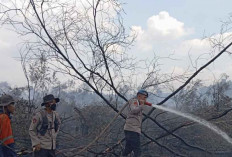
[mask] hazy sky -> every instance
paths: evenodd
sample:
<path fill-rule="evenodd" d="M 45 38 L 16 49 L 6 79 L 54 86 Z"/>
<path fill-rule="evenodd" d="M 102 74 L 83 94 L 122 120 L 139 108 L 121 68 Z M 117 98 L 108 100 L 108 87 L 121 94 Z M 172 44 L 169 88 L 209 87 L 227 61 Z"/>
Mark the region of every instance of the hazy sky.
<path fill-rule="evenodd" d="M 232 0 L 160 0 L 124 0 L 124 3 L 123 7 L 125 12 L 124 19 L 125 28 L 131 28 L 137 32 L 138 37 L 134 46 L 129 53 L 139 58 L 143 59 L 152 58 L 154 51 L 157 55 L 165 57 L 173 53 L 175 57 L 179 61 L 172 61 L 162 60 L 162 66 L 163 70 L 171 72 L 174 68 L 176 73 L 180 73 L 190 66 L 188 52 L 193 59 L 193 60 L 200 55 L 210 51 L 210 46 L 207 39 L 202 40 L 203 36 L 209 36 L 213 35 L 217 39 L 222 23 L 221 21 L 226 21 L 230 14 L 232 15 Z M 17 35 L 9 30 L 4 29 L 0 29 L 0 81 L 6 81 L 17 86 L 25 85 L 26 83 L 20 63 L 17 59 L 19 56 L 19 46 L 20 40 Z M 225 54 L 211 66 L 208 72 L 213 73 L 215 77 L 219 77 L 221 73 L 225 72 L 232 77 L 232 59 L 230 55 Z M 197 63 L 197 68 L 211 57 L 210 55 L 206 55 L 202 61 Z M 203 73 L 201 77 L 212 79 L 213 75 L 209 75 L 208 73 Z M 224 35 L 230 35 L 230 31 L 228 33 Z"/>
<path fill-rule="evenodd" d="M 200 38 L 203 34 L 205 30 L 207 34 L 217 33 L 220 29 L 221 25 L 220 21 L 226 19 L 232 12 L 231 5 L 232 1 L 228 0 L 206 0 L 202 1 L 198 0 L 144 0 L 146 1 L 138 0 L 126 0 L 124 7 L 126 14 L 126 18 L 125 23 L 129 26 L 135 25 L 139 25 L 143 27 L 146 27 L 147 20 L 152 16 L 157 15 L 161 12 L 164 11 L 168 12 L 170 15 L 172 17 L 183 23 L 186 28 L 193 28 L 195 33 L 190 37 L 195 37 Z"/>
<path fill-rule="evenodd" d="M 188 0 L 151 0 L 141 1 L 127 0 L 124 9 L 126 13 L 125 18 L 125 24 L 138 32 L 137 43 L 131 53 L 134 53 L 137 58 L 150 58 L 154 52 L 159 56 L 164 57 L 174 53 L 174 57 L 176 61 L 165 60 L 161 61 L 163 71 L 172 71 L 174 68 L 176 73 L 180 73 L 183 72 L 190 67 L 191 70 L 192 65 L 198 68 L 211 58 L 212 58 L 212 54 L 206 54 L 212 51 L 208 38 L 203 39 L 203 37 L 212 37 L 219 40 L 221 36 L 219 35 L 221 30 L 222 21 L 227 21 L 229 16 L 232 16 L 232 8 L 231 10 L 232 1 L 228 0 L 203 0 L 205 1 L 196 0 L 192 1 Z M 232 58 L 229 54 L 224 54 L 197 77 L 202 79 L 211 81 L 219 78 L 222 73 L 227 73 L 232 78 Z M 231 35 L 231 29 L 227 34 L 223 34 L 224 37 Z M 201 59 L 196 62 L 194 61 L 201 55 Z M 189 55 L 194 62 L 190 63 Z M 213 54 L 218 54 L 218 50 Z M 192 72 L 194 72 L 195 68 L 192 68 Z M 229 41 L 224 42 L 228 43 Z"/>

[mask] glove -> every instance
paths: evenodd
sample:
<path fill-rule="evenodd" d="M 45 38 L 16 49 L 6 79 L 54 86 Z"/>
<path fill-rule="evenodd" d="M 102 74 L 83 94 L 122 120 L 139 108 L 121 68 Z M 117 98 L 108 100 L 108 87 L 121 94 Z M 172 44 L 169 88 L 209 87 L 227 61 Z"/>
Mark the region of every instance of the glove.
<path fill-rule="evenodd" d="M 152 104 L 148 102 L 146 102 L 143 104 L 150 106 L 152 106 Z"/>

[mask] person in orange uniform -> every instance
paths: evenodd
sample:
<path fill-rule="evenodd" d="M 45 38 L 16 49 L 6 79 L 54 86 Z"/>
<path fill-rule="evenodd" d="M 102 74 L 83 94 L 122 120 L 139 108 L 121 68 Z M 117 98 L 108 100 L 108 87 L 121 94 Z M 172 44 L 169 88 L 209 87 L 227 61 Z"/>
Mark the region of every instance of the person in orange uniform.
<path fill-rule="evenodd" d="M 12 96 L 4 94 L 0 98 L 0 144 L 1 142 L 0 149 L 0 157 L 15 157 L 17 156 L 14 150 L 14 140 L 12 132 L 10 116 L 10 114 L 14 113 L 15 109 L 14 104 L 14 100 Z"/>

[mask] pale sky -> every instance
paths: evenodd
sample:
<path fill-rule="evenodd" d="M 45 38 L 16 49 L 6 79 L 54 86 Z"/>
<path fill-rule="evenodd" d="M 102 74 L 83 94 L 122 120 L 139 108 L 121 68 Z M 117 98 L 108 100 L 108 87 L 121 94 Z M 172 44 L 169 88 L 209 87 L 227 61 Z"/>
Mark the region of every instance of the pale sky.
<path fill-rule="evenodd" d="M 188 52 L 193 59 L 193 60 L 200 55 L 210 51 L 210 47 L 207 39 L 202 40 L 203 36 L 209 36 L 213 35 L 217 39 L 222 23 L 221 21 L 226 21 L 230 14 L 232 17 L 232 1 L 230 0 L 183 0 L 124 0 L 125 4 L 123 6 L 125 13 L 123 16 L 124 20 L 124 24 L 129 32 L 131 28 L 137 32 L 138 36 L 133 48 L 128 52 L 140 59 L 147 59 L 152 57 L 154 52 L 158 55 L 164 57 L 174 52 L 174 57 L 178 59 L 178 61 L 172 61 L 162 60 L 162 68 L 164 71 L 171 72 L 174 68 L 176 73 L 182 73 L 190 64 L 188 58 Z M 26 85 L 26 81 L 20 63 L 17 59 L 19 56 L 19 44 L 21 41 L 17 34 L 5 29 L 0 29 L 0 82 L 6 81 L 13 85 L 18 86 Z M 207 70 L 198 77 L 209 80 L 213 79 L 212 73 L 217 77 L 218 77 L 225 72 L 232 78 L 232 56 L 225 54 L 213 64 L 207 72 Z M 197 64 L 198 68 L 211 57 L 207 54 L 202 61 Z M 231 35 L 228 31 L 226 35 Z"/>

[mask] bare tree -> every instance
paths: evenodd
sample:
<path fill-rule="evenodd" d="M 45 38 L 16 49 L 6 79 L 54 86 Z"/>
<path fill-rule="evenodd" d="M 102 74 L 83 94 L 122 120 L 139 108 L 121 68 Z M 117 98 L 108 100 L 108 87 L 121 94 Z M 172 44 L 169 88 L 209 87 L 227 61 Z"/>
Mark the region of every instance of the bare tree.
<path fill-rule="evenodd" d="M 112 101 L 112 97 L 108 97 L 108 95 L 114 96 L 126 102 L 127 100 L 126 94 L 132 92 L 136 89 L 130 80 L 136 78 L 137 63 L 135 59 L 129 56 L 125 53 L 130 47 L 136 37 L 127 34 L 123 25 L 123 19 L 120 13 L 124 10 L 118 0 L 78 0 L 63 1 L 53 0 L 47 1 L 43 0 L 39 1 L 31 0 L 20 0 L 16 1 L 10 0 L 8 3 L 1 4 L 0 16 L 2 24 L 12 26 L 16 32 L 23 36 L 26 44 L 22 50 L 22 56 L 25 63 L 30 63 L 24 66 L 29 66 L 31 76 L 30 80 L 34 81 L 36 87 L 38 85 L 36 81 L 42 79 L 41 86 L 47 87 L 43 85 L 50 82 L 47 72 L 51 69 L 57 73 L 68 74 L 64 76 L 70 76 L 78 83 L 83 83 L 87 84 L 91 92 L 95 93 L 114 111 L 119 112 L 119 107 L 116 100 Z M 157 78 L 158 72 L 155 59 L 150 65 L 154 67 L 147 73 L 147 77 L 140 87 L 149 88 L 155 87 L 160 84 L 178 79 L 184 81 L 183 85 L 177 89 L 157 105 L 162 105 L 177 93 L 183 89 L 196 75 L 220 56 L 230 47 L 231 43 L 224 47 L 221 52 L 200 68 L 190 77 L 186 79 L 172 77 L 172 74 Z M 170 135 L 189 148 L 196 149 L 208 153 L 206 150 L 189 143 L 179 136 L 173 133 L 175 131 L 167 129 L 154 118 L 157 114 L 153 108 L 148 114 L 144 114 L 144 122 L 148 119 L 160 129 L 165 132 L 165 136 Z M 142 133 L 146 139 L 155 143 L 158 147 L 163 149 L 172 154 L 179 156 L 183 156 L 184 151 L 178 151 L 173 145 L 163 144 L 155 137 L 143 131 Z M 91 149 L 89 152 L 93 154 L 100 155 L 96 151 Z M 121 117 L 125 119 L 125 115 L 121 113 Z M 165 137 L 161 135 L 160 138 Z"/>

